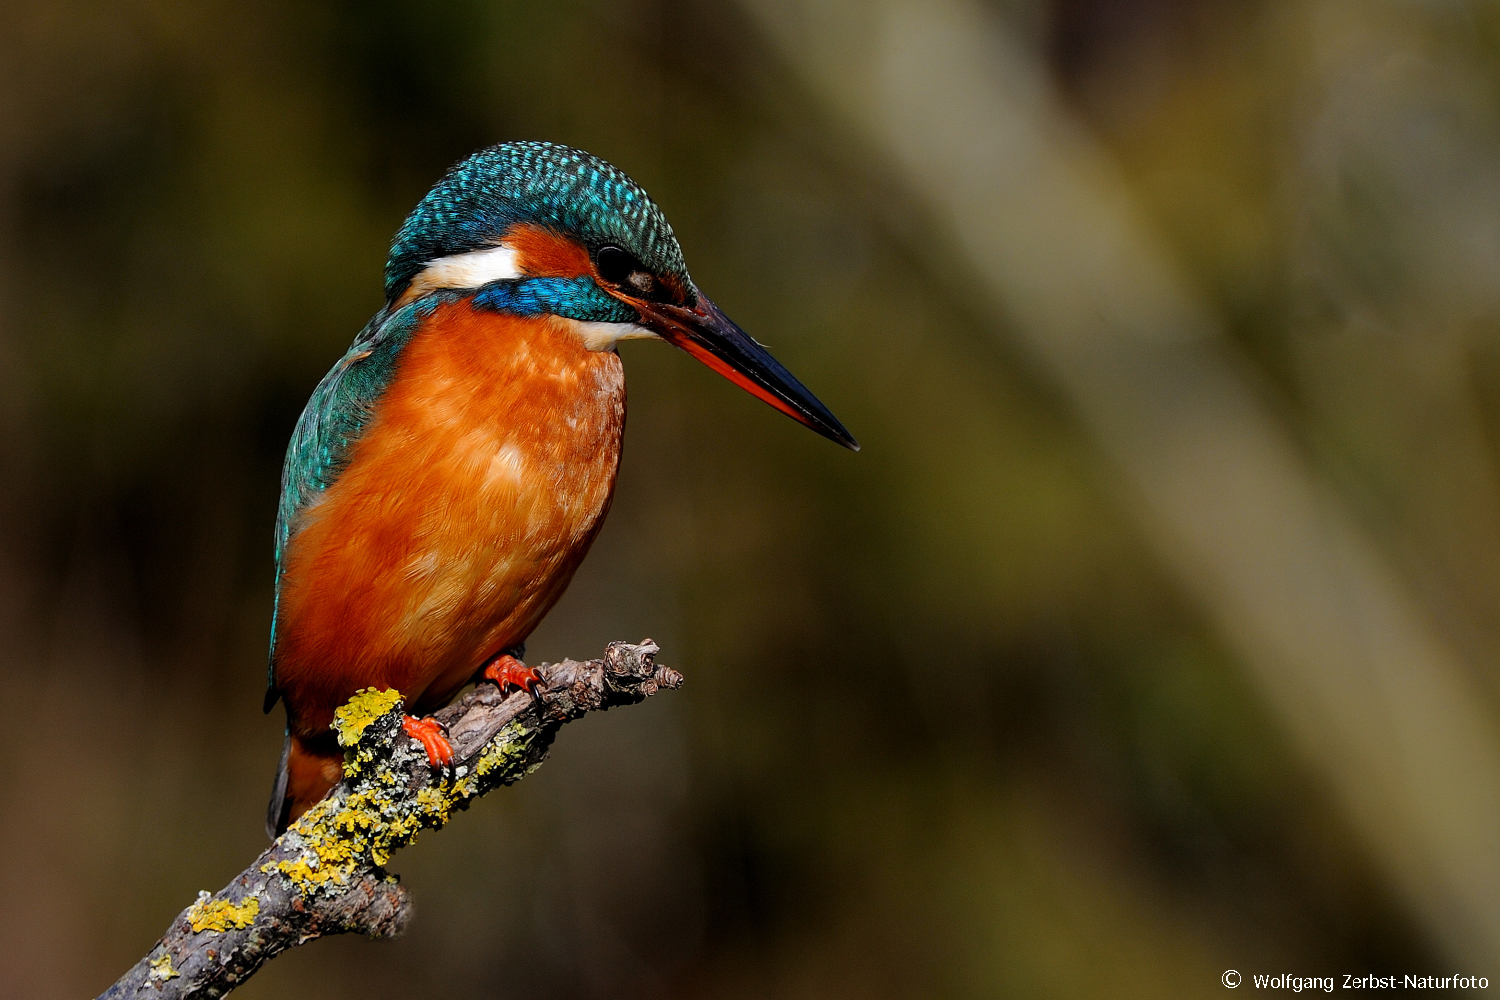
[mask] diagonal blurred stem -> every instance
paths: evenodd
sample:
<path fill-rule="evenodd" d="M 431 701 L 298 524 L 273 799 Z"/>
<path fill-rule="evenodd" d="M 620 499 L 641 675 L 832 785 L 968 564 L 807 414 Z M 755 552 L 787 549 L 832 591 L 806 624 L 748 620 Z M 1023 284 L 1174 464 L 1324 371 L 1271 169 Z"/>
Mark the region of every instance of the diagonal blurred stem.
<path fill-rule="evenodd" d="M 1244 365 L 1207 311 L 1194 298 L 1136 210 L 1123 180 L 1061 109 L 1039 68 L 977 4 L 957 0 L 744 0 L 746 8 L 820 100 L 861 136 L 920 201 L 981 283 L 981 292 L 1040 369 L 1064 392 L 1085 426 L 1131 486 L 1144 528 L 1163 558 L 1222 628 L 1314 767 L 1321 773 L 1381 870 L 1451 958 L 1486 967 L 1500 958 L 1500 733 L 1465 668 L 1437 636 L 1375 546 L 1314 474 L 1244 377 Z"/>

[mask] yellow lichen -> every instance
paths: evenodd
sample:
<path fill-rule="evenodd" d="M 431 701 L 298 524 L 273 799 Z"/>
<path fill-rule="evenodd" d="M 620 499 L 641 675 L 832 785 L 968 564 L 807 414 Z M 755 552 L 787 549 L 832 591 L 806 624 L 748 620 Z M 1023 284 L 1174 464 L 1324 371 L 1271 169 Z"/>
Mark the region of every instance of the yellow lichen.
<path fill-rule="evenodd" d="M 475 773 L 480 777 L 484 777 L 496 769 L 518 760 L 524 756 L 526 746 L 524 740 L 526 732 L 519 724 L 512 722 L 499 732 L 485 748 L 475 765 Z"/>
<path fill-rule="evenodd" d="M 450 811 L 454 801 L 453 797 L 437 786 L 428 786 L 419 790 L 416 797 L 416 806 L 423 818 L 429 820 L 431 825 L 439 827 L 446 825 L 450 817 Z"/>
<path fill-rule="evenodd" d="M 188 911 L 187 919 L 195 932 L 209 931 L 220 932 L 230 929 L 242 929 L 250 926 L 259 911 L 259 899 L 253 895 L 247 896 L 238 905 L 225 900 L 213 900 L 206 891 L 200 891 L 197 900 Z"/>
<path fill-rule="evenodd" d="M 163 952 L 159 957 L 150 960 L 149 964 L 150 968 L 148 979 L 157 982 L 164 982 L 180 975 L 172 966 L 170 953 Z"/>
<path fill-rule="evenodd" d="M 357 795 L 341 801 L 337 796 L 324 799 L 311 808 L 292 826 L 291 831 L 299 836 L 304 849 L 299 857 L 261 866 L 264 872 L 278 871 L 299 887 L 305 894 L 330 883 L 343 884 L 348 882 L 358 863 L 363 837 L 355 836 L 356 829 L 371 822 L 370 818 L 361 815 Z"/>
<path fill-rule="evenodd" d="M 380 690 L 372 687 L 359 690 L 345 705 L 336 710 L 333 724 L 340 745 L 347 748 L 356 746 L 368 726 L 401 703 L 400 693 L 393 689 Z"/>
<path fill-rule="evenodd" d="M 493 784 L 494 780 L 514 777 L 536 732 L 514 722 L 495 735 L 470 770 L 450 782 L 429 783 L 410 793 L 403 773 L 388 767 L 370 767 L 382 752 L 380 741 L 361 742 L 371 724 L 399 704 L 397 692 L 365 689 L 335 714 L 339 740 L 347 750 L 345 765 L 346 787 L 311 807 L 291 826 L 286 843 L 290 856 L 262 866 L 264 873 L 280 873 L 305 895 L 350 884 L 366 865 L 383 866 L 396 850 L 413 842 L 423 828 L 440 828 L 448 822 L 455 807 Z"/>

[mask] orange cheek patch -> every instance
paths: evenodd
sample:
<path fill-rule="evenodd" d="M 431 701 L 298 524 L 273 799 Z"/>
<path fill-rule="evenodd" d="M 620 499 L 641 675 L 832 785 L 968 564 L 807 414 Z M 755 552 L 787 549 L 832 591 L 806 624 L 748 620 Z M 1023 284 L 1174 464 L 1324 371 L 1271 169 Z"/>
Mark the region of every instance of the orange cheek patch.
<path fill-rule="evenodd" d="M 518 269 L 525 275 L 540 277 L 575 277 L 593 272 L 593 266 L 586 249 L 579 244 L 539 226 L 524 224 L 511 228 L 503 241 L 515 250 Z"/>

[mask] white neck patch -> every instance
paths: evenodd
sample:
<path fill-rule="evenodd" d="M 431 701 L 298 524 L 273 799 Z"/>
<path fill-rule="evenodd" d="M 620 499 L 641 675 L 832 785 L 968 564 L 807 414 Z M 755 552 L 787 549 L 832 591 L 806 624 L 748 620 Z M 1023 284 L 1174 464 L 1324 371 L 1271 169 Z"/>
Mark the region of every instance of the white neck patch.
<path fill-rule="evenodd" d="M 426 265 L 412 281 L 399 300 L 403 304 L 434 291 L 445 289 L 463 290 L 479 288 L 491 282 L 523 277 L 516 250 L 507 244 L 501 243 L 489 249 L 439 258 Z M 620 340 L 649 338 L 659 339 L 657 334 L 633 323 L 617 323 L 575 320 L 560 318 L 574 328 L 587 350 L 594 352 L 613 351 Z"/>
<path fill-rule="evenodd" d="M 431 262 L 416 276 L 402 296 L 402 301 L 408 301 L 440 289 L 475 289 L 494 281 L 521 277 L 516 250 L 502 243 L 489 249 L 444 257 Z"/>

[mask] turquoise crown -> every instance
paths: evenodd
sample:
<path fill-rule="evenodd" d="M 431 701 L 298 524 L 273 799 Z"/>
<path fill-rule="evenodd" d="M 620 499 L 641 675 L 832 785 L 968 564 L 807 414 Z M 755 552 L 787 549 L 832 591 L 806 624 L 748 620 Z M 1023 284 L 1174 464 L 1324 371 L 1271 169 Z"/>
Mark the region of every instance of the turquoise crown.
<path fill-rule="evenodd" d="M 393 240 L 385 271 L 386 300 L 394 302 L 427 264 L 442 257 L 486 249 L 517 223 L 534 223 L 578 239 L 592 253 L 609 244 L 630 252 L 657 276 L 675 278 L 691 296 L 696 296 L 677 241 L 663 213 L 638 184 L 622 171 L 590 153 L 547 141 L 506 142 L 477 152 L 453 166 L 408 215 Z"/>

